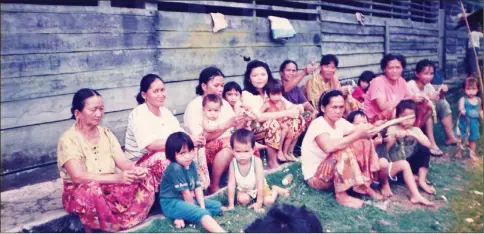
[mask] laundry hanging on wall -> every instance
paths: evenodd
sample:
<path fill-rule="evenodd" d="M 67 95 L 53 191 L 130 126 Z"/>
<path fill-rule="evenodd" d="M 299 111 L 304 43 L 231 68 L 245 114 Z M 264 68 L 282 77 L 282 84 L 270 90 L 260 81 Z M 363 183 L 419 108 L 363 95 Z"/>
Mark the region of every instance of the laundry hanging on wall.
<path fill-rule="evenodd" d="M 273 38 L 277 40 L 283 40 L 289 38 L 290 38 L 296 35 L 296 32 L 291 24 L 288 19 L 280 17 L 272 16 L 267 17 L 269 18 L 271 25 L 271 29 Z"/>
<path fill-rule="evenodd" d="M 213 25 L 213 32 L 216 33 L 219 31 L 228 27 L 228 24 L 226 19 L 224 15 L 220 13 L 210 13 L 211 17 L 212 17 Z"/>

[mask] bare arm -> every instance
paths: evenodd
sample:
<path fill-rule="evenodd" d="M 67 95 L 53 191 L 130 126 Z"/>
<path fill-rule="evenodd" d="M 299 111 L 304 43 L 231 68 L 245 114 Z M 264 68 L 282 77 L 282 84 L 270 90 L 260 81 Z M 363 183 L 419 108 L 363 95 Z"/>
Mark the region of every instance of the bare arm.
<path fill-rule="evenodd" d="M 204 118 L 202 121 L 202 126 L 204 131 L 208 133 L 210 133 L 221 130 L 223 129 L 220 129 L 219 125 L 211 124 L 208 122 L 210 121 Z"/>
<path fill-rule="evenodd" d="M 228 209 L 230 209 L 234 208 L 235 192 L 236 183 L 233 165 L 233 163 L 230 163 L 229 170 L 228 183 L 227 187 L 228 193 Z"/>
<path fill-rule="evenodd" d="M 263 204 L 264 196 L 264 171 L 261 159 L 256 157 L 254 157 L 255 161 L 255 171 L 257 180 L 256 181 L 257 194 L 256 201 L 256 206 L 262 208 Z"/>
<path fill-rule="evenodd" d="M 195 187 L 195 197 L 200 206 L 200 207 L 205 209 L 204 197 L 203 192 L 201 187 L 197 187 L 196 189 Z"/>
<path fill-rule="evenodd" d="M 194 200 L 191 192 L 189 192 L 191 191 L 187 189 L 182 191 L 181 192 L 182 196 L 184 200 L 185 201 L 189 203 L 194 204 Z"/>
<path fill-rule="evenodd" d="M 136 177 L 135 175 L 127 172 L 124 173 L 127 178 L 124 178 L 122 173 L 108 174 L 99 174 L 87 172 L 85 165 L 79 160 L 75 159 L 72 159 L 68 161 L 63 165 L 73 182 L 74 183 L 83 183 L 91 181 L 97 182 L 101 184 L 119 183 L 123 183 L 132 182 Z"/>
<path fill-rule="evenodd" d="M 420 133 L 422 134 L 417 134 L 410 130 L 407 130 L 407 135 L 415 138 L 421 145 L 426 147 L 429 148 L 431 147 L 431 143 L 427 136 L 424 135 L 426 134 Z"/>
<path fill-rule="evenodd" d="M 157 139 L 150 144 L 146 146 L 146 149 L 150 151 L 161 151 L 165 150 L 166 144 L 166 139 Z"/>
<path fill-rule="evenodd" d="M 270 112 L 262 113 L 258 115 L 256 113 L 256 118 L 258 122 L 264 122 L 273 119 L 277 119 L 285 117 L 292 117 L 294 118 L 298 116 L 299 115 L 299 111 L 297 107 L 295 106 L 292 107 L 283 111 L 277 112 Z"/>
<path fill-rule="evenodd" d="M 122 170 L 123 171 L 128 170 L 132 170 L 136 167 L 135 163 L 127 158 L 123 151 L 120 148 L 116 150 L 114 159 L 116 166 Z"/>
<path fill-rule="evenodd" d="M 464 98 L 460 98 L 458 104 L 459 111 L 461 115 L 465 115 L 465 109 L 464 102 Z"/>
<path fill-rule="evenodd" d="M 288 92 L 294 89 L 304 77 L 308 75 L 307 69 L 306 67 L 303 71 L 299 71 L 296 76 L 292 79 L 284 83 L 284 92 Z"/>
<path fill-rule="evenodd" d="M 309 111 L 309 112 L 313 113 L 315 112 L 315 108 L 311 105 L 309 101 L 305 101 L 307 102 L 303 103 L 303 106 L 305 111 Z"/>

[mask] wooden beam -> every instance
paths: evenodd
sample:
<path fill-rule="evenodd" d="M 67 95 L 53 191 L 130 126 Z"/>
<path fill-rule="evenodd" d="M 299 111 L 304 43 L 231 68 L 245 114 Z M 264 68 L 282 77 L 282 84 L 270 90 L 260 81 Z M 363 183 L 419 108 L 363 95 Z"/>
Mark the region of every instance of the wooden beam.
<path fill-rule="evenodd" d="M 441 70 L 445 70 L 445 36 L 445 10 L 443 9 L 439 9 L 438 26 L 439 31 L 438 44 L 438 59 L 440 67 Z"/>
<path fill-rule="evenodd" d="M 105 7 L 103 8 L 107 7 L 111 7 L 111 0 L 98 0 L 98 6 L 101 7 Z"/>
<path fill-rule="evenodd" d="M 390 53 L 390 28 L 388 22 L 389 21 L 385 21 L 385 25 L 384 29 L 385 35 L 384 40 L 385 38 L 384 45 L 384 53 L 386 54 Z"/>

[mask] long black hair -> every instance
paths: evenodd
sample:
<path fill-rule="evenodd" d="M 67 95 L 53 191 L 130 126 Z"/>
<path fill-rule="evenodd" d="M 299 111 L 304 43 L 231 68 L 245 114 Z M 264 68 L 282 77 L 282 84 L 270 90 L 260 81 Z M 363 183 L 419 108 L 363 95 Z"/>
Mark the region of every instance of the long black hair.
<path fill-rule="evenodd" d="M 250 79 L 250 75 L 253 69 L 260 67 L 264 67 L 266 71 L 268 76 L 268 82 L 272 80 L 275 80 L 272 75 L 272 73 L 267 63 L 263 62 L 259 60 L 253 60 L 247 64 L 246 70 L 244 76 L 244 90 L 248 91 L 254 95 L 262 95 L 264 94 L 260 94 L 253 84 L 251 83 Z"/>

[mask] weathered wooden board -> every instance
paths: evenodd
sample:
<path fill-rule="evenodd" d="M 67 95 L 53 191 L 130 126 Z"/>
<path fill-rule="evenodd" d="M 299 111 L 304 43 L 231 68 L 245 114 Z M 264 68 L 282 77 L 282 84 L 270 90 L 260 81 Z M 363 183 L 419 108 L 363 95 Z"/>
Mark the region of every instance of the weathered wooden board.
<path fill-rule="evenodd" d="M 322 43 L 329 42 L 341 42 L 362 43 L 384 43 L 384 37 L 383 35 L 379 36 L 363 35 L 354 35 L 332 34 L 326 33 L 321 35 L 321 41 Z"/>
<path fill-rule="evenodd" d="M 383 53 L 369 53 L 365 54 L 355 54 L 337 55 L 339 62 L 338 69 L 343 68 L 345 68 L 357 66 L 363 66 L 379 64 L 383 56 Z"/>
<path fill-rule="evenodd" d="M 66 74 L 43 76 L 37 76 L 17 78 L 3 78 L 1 84 L 1 98 L 2 102 L 14 101 L 16 100 L 29 99 L 75 93 L 79 88 L 105 89 L 134 86 L 139 85 L 141 78 L 145 75 L 151 73 L 157 73 L 156 69 L 152 66 L 140 66 L 142 67 L 131 66 L 131 67 L 91 72 L 85 72 Z"/>
<path fill-rule="evenodd" d="M 390 30 L 390 34 L 397 34 L 414 35 L 433 36 L 437 37 L 438 35 L 438 31 L 436 27 L 434 30 L 430 29 L 415 29 L 415 28 L 399 27 L 393 26 L 389 28 Z"/>
<path fill-rule="evenodd" d="M 154 11 L 142 9 L 127 8 L 109 7 L 85 6 L 72 6 L 50 5 L 26 4 L 20 4 L 2 3 L 2 12 L 21 13 L 49 13 L 72 14 L 84 13 L 89 14 L 100 14 L 117 15 L 122 14 L 129 15 L 152 16 L 156 13 Z"/>
<path fill-rule="evenodd" d="M 318 32 L 312 33 L 297 33 L 294 37 L 290 38 L 285 42 L 283 43 L 279 41 L 272 39 L 272 34 L 269 32 L 256 32 L 255 37 L 255 42 L 252 44 L 255 46 L 284 46 L 288 47 L 293 46 L 320 46 L 321 37 Z"/>
<path fill-rule="evenodd" d="M 125 66 L 153 65 L 156 61 L 157 49 L 140 49 L 138 50 L 125 50 L 103 51 L 68 53 L 44 54 L 7 55 L 1 57 L 1 74 L 2 78 L 9 78 L 42 75 L 48 75 L 80 72 L 113 69 L 119 69 Z"/>
<path fill-rule="evenodd" d="M 71 117 L 70 109 L 72 101 L 73 94 L 65 94 L 56 96 L 8 102 L 1 103 L 1 130 L 18 127 L 65 120 Z M 196 96 L 195 89 L 198 84 L 197 80 L 190 81 L 166 83 L 166 90 L 167 94 L 165 106 L 175 113 L 184 113 L 187 104 Z M 139 91 L 139 85 L 130 87 L 126 87 L 98 90 L 103 97 L 106 113 L 128 110 L 134 108 L 137 104 L 135 97 Z M 227 82 L 236 79 L 240 79 L 240 77 L 232 77 L 227 79 Z M 180 96 L 181 92 L 186 95 Z"/>
<path fill-rule="evenodd" d="M 347 43 L 341 42 L 343 43 L 335 42 L 326 42 L 321 45 L 322 49 L 321 49 L 323 54 L 334 54 L 338 55 L 347 54 L 351 54 L 374 53 L 383 53 L 384 51 L 383 44 L 381 43 L 368 43 L 364 44 L 360 43 Z"/>
<path fill-rule="evenodd" d="M 412 50 L 431 49 L 436 49 L 438 48 L 438 44 L 436 43 L 426 43 L 417 41 L 413 41 L 411 42 L 394 42 L 390 43 L 390 49 L 393 50 Z"/>
<path fill-rule="evenodd" d="M 314 61 L 318 61 L 321 57 L 320 48 L 313 46 L 294 46 L 292 47 L 254 47 L 254 55 L 253 59 L 261 60 L 267 63 L 272 71 L 275 72 L 279 70 L 279 67 L 282 62 L 287 59 L 295 60 L 301 67 Z"/>
<path fill-rule="evenodd" d="M 390 43 L 397 42 L 411 42 L 430 43 L 438 43 L 438 37 L 430 36 L 420 36 L 410 35 L 394 34 L 390 34 Z"/>
<path fill-rule="evenodd" d="M 30 33 L 34 34 L 43 33 L 98 33 L 105 32 L 118 33 L 122 32 L 126 33 L 133 32 L 154 32 L 154 17 L 150 16 L 128 15 L 105 14 L 91 13 L 68 14 L 48 13 L 18 13 L 2 12 L 1 19 L 2 33 Z"/>
<path fill-rule="evenodd" d="M 353 24 L 342 23 L 330 22 L 321 22 L 321 31 L 323 34 L 327 33 L 338 34 L 342 34 L 346 35 L 350 34 L 355 35 L 383 35 L 384 33 L 384 27 L 380 26 L 364 26 Z"/>
<path fill-rule="evenodd" d="M 325 10 L 321 10 L 321 20 L 324 21 L 323 24 L 326 24 L 326 22 L 333 22 L 340 23 L 355 24 L 355 25 L 359 24 L 356 20 L 355 15 L 353 14 L 337 12 L 329 11 Z M 365 16 L 365 25 L 370 26 L 384 26 L 384 24 L 385 18 L 370 16 Z"/>
<path fill-rule="evenodd" d="M 376 73 L 377 73 L 381 72 L 380 65 L 378 64 L 373 64 L 375 65 L 358 66 L 343 68 L 338 68 L 336 73 L 340 79 L 346 79 L 348 78 L 359 77 L 363 71 L 368 70 L 372 71 Z"/>
<path fill-rule="evenodd" d="M 169 31 L 158 31 L 157 34 L 159 39 L 158 40 L 159 44 L 158 47 L 162 49 L 187 48 L 211 48 L 234 47 L 246 47 L 255 44 L 255 36 L 253 33 L 245 32 L 237 32 L 223 31 L 215 34 L 211 32 L 191 32 Z"/>
<path fill-rule="evenodd" d="M 434 50 L 424 49 L 426 50 L 392 50 L 391 53 L 399 53 L 407 57 L 410 56 L 426 56 L 430 54 L 437 54 L 437 50 L 436 49 Z"/>
<path fill-rule="evenodd" d="M 244 74 L 247 62 L 244 61 L 243 56 L 246 56 L 254 59 L 254 56 L 252 48 L 244 47 L 238 48 L 205 48 L 183 49 L 165 49 L 160 51 L 158 64 L 159 66 L 160 75 L 167 81 L 189 80 L 198 79 L 200 72 L 205 68 L 209 66 L 217 66 L 227 76 L 234 76 Z"/>
<path fill-rule="evenodd" d="M 26 33 L 15 33 L 17 34 L 2 33 L 1 38 L 1 53 L 4 57 L 5 55 L 24 54 L 54 53 L 69 52 L 76 52 L 116 50 L 125 49 L 139 49 L 156 48 L 160 40 L 164 39 L 154 32 L 148 33 L 139 32 L 135 33 L 95 33 L 75 34 L 69 33 L 65 34 L 61 33 L 40 33 L 36 34 Z"/>
<path fill-rule="evenodd" d="M 154 26 L 156 30 L 171 31 L 184 31 L 207 32 L 213 32 L 213 25 L 211 17 L 209 14 L 178 12 L 159 11 L 155 16 L 155 22 Z M 228 27 L 222 31 L 226 32 L 252 32 L 254 23 L 252 17 L 244 16 L 226 16 Z"/>

